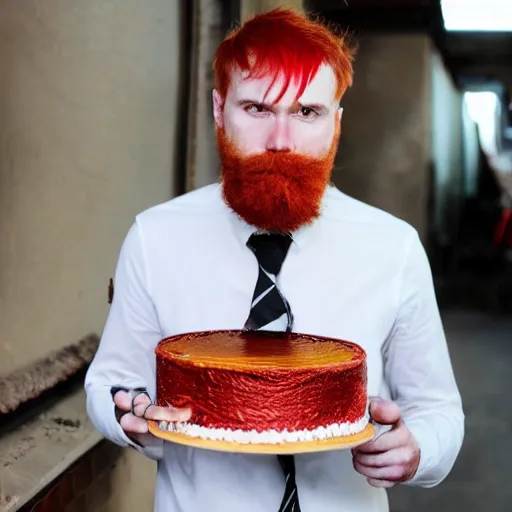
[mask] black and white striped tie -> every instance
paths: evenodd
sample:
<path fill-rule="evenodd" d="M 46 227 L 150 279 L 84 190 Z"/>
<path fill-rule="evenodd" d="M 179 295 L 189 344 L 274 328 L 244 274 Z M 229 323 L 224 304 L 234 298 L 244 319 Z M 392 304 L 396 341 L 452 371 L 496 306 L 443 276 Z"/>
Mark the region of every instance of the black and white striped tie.
<path fill-rule="evenodd" d="M 248 240 L 247 245 L 254 253 L 259 265 L 259 273 L 252 301 L 250 313 L 245 325 L 245 329 L 254 330 L 291 331 L 293 324 L 293 316 L 289 304 L 277 287 L 277 278 L 292 241 L 291 236 L 286 234 L 253 234 Z M 285 489 L 283 498 L 278 512 L 300 512 L 300 508 L 295 476 L 295 465 L 293 455 L 277 455 L 285 476 Z"/>
<path fill-rule="evenodd" d="M 291 331 L 293 322 L 293 317 L 288 303 L 277 287 L 277 276 L 280 271 L 292 240 L 289 235 L 263 234 L 253 234 L 248 240 L 247 245 L 254 253 L 259 265 L 259 272 L 253 297 L 249 316 L 245 324 L 246 329 L 255 330 L 259 329 L 281 331 Z"/>

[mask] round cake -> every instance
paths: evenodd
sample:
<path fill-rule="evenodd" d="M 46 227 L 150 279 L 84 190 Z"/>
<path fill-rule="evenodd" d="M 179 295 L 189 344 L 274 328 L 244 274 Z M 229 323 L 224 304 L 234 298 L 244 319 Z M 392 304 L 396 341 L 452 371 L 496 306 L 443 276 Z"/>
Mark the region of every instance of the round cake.
<path fill-rule="evenodd" d="M 157 405 L 181 408 L 190 407 L 193 414 L 187 423 L 160 423 L 158 428 L 198 438 L 237 443 L 293 443 L 327 439 L 356 434 L 364 430 L 368 423 L 368 409 L 366 355 L 363 349 L 354 343 L 303 334 L 261 331 L 212 331 L 173 336 L 162 340 L 156 348 Z"/>

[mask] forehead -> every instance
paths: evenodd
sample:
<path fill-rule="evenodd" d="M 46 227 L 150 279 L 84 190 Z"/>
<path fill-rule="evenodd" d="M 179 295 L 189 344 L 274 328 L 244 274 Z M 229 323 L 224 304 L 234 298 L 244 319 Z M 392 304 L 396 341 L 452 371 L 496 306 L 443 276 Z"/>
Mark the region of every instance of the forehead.
<path fill-rule="evenodd" d="M 274 103 L 281 93 L 285 79 L 282 75 L 272 84 L 273 76 L 267 76 L 260 78 L 246 78 L 248 73 L 233 72 L 230 87 L 228 92 L 228 96 L 232 95 L 236 101 L 244 99 L 265 103 Z M 302 94 L 297 101 L 303 104 L 313 104 L 320 103 L 328 105 L 336 101 L 335 95 L 337 87 L 335 74 L 331 66 L 322 64 L 314 78 L 307 86 Z M 298 85 L 292 81 L 289 85 L 283 96 L 277 104 L 283 106 L 290 105 L 295 102 L 298 89 Z"/>

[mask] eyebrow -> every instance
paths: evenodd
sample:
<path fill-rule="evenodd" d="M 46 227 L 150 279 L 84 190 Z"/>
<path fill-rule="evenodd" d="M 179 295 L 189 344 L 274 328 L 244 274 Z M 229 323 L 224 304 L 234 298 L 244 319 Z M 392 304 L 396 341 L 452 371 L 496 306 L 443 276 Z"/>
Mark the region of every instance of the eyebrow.
<path fill-rule="evenodd" d="M 319 113 L 325 113 L 329 111 L 329 108 L 325 105 L 318 103 L 305 103 L 297 102 L 293 104 L 292 108 L 295 108 L 297 106 L 301 108 L 308 108 L 313 110 Z M 274 107 L 274 105 L 256 100 L 250 99 L 242 99 L 237 102 L 239 106 L 251 104 L 259 105 L 263 106 L 266 110 L 272 110 Z"/>
<path fill-rule="evenodd" d="M 269 103 L 265 103 L 258 100 L 250 99 L 242 99 L 237 102 L 237 104 L 241 106 L 244 105 L 249 105 L 253 104 L 256 105 L 260 105 L 269 110 L 273 109 L 273 105 Z"/>
<path fill-rule="evenodd" d="M 298 105 L 303 108 L 307 108 L 311 109 L 320 113 L 325 113 L 329 111 L 328 107 L 322 104 L 316 103 L 306 104 L 308 103 L 302 103 L 298 102 Z"/>

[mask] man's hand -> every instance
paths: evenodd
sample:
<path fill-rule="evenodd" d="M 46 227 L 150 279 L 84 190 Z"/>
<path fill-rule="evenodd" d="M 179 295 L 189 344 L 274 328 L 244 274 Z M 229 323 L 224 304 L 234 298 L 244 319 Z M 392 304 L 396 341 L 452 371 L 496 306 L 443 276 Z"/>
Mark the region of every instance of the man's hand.
<path fill-rule="evenodd" d="M 412 434 L 402 421 L 400 408 L 393 402 L 379 398 L 371 399 L 370 408 L 370 415 L 375 422 L 384 425 L 392 425 L 391 429 L 376 439 L 352 449 L 354 469 L 367 478 L 369 484 L 375 487 L 391 487 L 398 483 L 406 481 L 414 476 L 420 461 L 420 451 L 418 443 Z"/>
<path fill-rule="evenodd" d="M 116 416 L 123 430 L 130 439 L 143 446 L 147 443 L 148 436 L 152 436 L 148 431 L 148 425 L 147 420 L 174 422 L 181 422 L 189 420 L 192 412 L 188 409 L 178 409 L 170 407 L 163 407 L 152 404 L 148 396 L 142 393 L 136 396 L 133 401 L 133 414 L 131 411 L 132 403 L 132 399 L 129 393 L 121 390 L 116 392 L 113 398 L 116 408 Z"/>

